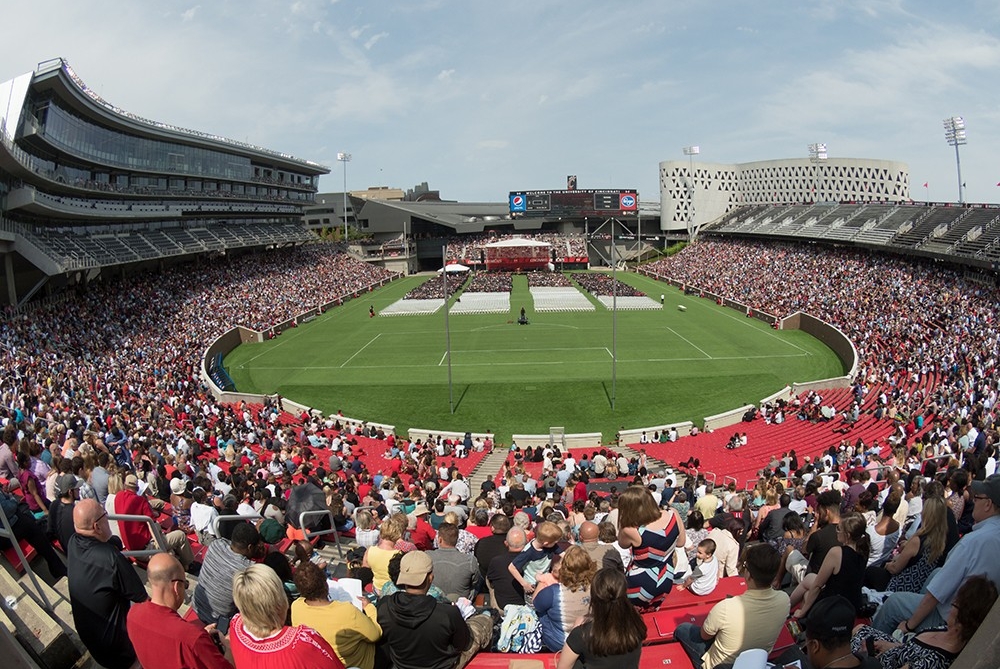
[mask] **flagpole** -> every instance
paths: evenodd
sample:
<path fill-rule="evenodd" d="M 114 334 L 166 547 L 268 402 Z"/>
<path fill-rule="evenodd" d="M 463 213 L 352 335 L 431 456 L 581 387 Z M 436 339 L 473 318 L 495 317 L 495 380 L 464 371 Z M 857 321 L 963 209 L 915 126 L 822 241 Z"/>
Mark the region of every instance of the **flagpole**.
<path fill-rule="evenodd" d="M 612 357 L 613 361 L 612 370 L 612 381 L 611 404 L 612 411 L 615 411 L 616 391 L 617 356 L 616 354 L 617 330 L 617 294 L 616 261 L 615 230 L 618 222 L 617 219 L 611 219 L 611 252 L 612 274 L 612 338 Z"/>
<path fill-rule="evenodd" d="M 446 342 L 446 355 L 448 363 L 447 370 L 450 413 L 454 414 L 453 386 L 452 385 L 452 361 L 450 339 L 449 314 L 449 300 L 447 282 L 447 243 L 442 246 L 442 276 L 445 302 L 444 305 L 444 311 Z"/>

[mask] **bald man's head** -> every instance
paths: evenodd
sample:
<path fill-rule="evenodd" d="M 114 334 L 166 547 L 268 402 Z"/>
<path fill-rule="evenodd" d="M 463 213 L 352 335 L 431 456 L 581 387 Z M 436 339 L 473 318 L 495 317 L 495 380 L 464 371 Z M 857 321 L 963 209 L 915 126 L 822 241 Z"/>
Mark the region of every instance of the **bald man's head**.
<path fill-rule="evenodd" d="M 74 528 L 75 532 L 80 535 L 95 538 L 101 541 L 107 541 L 111 536 L 110 526 L 107 520 L 107 511 L 94 499 L 89 499 L 80 500 L 74 507 L 73 514 Z"/>
<path fill-rule="evenodd" d="M 519 527 L 512 527 L 507 533 L 505 542 L 510 552 L 519 552 L 523 549 L 527 542 L 527 536 L 524 530 Z"/>
<path fill-rule="evenodd" d="M 147 573 L 152 602 L 176 610 L 177 610 L 184 601 L 186 592 L 189 585 L 185 572 L 180 562 L 170 553 L 157 553 L 149 559 Z"/>
<path fill-rule="evenodd" d="M 579 532 L 579 538 L 581 542 L 589 543 L 590 542 L 597 542 L 599 535 L 599 529 L 597 524 L 589 521 L 586 521 L 580 525 Z"/>
<path fill-rule="evenodd" d="M 148 581 L 152 584 L 168 584 L 172 579 L 179 578 L 184 578 L 184 570 L 180 562 L 170 553 L 157 553 L 150 558 L 148 563 L 147 572 Z"/>

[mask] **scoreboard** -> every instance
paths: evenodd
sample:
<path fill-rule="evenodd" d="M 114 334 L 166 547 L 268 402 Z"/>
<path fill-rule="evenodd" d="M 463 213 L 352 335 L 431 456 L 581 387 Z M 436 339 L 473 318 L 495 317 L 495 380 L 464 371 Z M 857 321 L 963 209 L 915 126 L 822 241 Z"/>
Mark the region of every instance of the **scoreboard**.
<path fill-rule="evenodd" d="M 638 194 L 636 190 L 600 189 L 596 190 L 538 190 L 509 192 L 509 205 L 512 218 L 528 217 L 570 218 L 622 216 L 637 216 L 639 207 Z"/>

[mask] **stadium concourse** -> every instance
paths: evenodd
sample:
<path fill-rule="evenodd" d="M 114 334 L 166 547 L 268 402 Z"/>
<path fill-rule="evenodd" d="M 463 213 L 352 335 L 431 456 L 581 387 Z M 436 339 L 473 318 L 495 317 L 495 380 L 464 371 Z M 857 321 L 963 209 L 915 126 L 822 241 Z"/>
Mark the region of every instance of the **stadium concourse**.
<path fill-rule="evenodd" d="M 391 554 L 428 552 L 442 600 L 458 601 L 469 628 L 482 626 L 468 599 L 489 608 L 521 583 L 512 570 L 490 573 L 493 560 L 506 558 L 532 532 L 538 557 L 554 522 L 562 549 L 578 542 L 588 558 L 567 554 L 564 577 L 533 574 L 566 603 L 607 559 L 629 562 L 630 597 L 640 605 L 646 632 L 639 666 L 675 664 L 685 668 L 703 660 L 680 635 L 680 623 L 700 625 L 719 645 L 703 655 L 706 668 L 718 664 L 729 635 L 743 624 L 736 619 L 710 631 L 726 602 L 771 589 L 771 578 L 747 582 L 758 564 L 766 518 L 794 505 L 819 532 L 843 513 L 862 513 L 887 558 L 899 534 L 923 536 L 923 516 L 941 500 L 963 537 L 939 558 L 939 575 L 925 581 L 934 602 L 919 607 L 902 593 L 890 595 L 872 622 L 886 632 L 939 625 L 935 610 L 948 609 L 966 576 L 979 572 L 1000 583 L 999 566 L 980 559 L 1000 548 L 1000 479 L 996 479 L 997 319 L 998 291 L 965 280 L 953 270 L 873 254 L 799 246 L 709 240 L 646 268 L 780 316 L 803 309 L 837 326 L 856 343 L 861 360 L 853 388 L 804 394 L 754 411 L 747 421 L 706 435 L 649 434 L 636 445 L 612 444 L 566 455 L 552 448 L 499 451 L 485 438 L 407 440 L 358 423 L 284 411 L 279 397 L 260 404 L 220 404 L 194 372 L 207 343 L 235 322 L 260 330 L 336 295 L 365 290 L 390 276 L 325 245 L 252 256 L 212 267 L 185 268 L 93 285 L 88 291 L 7 316 L 3 330 L 1 477 L 20 485 L 1 497 L 23 546 L 47 557 L 75 532 L 64 507 L 75 504 L 80 517 L 97 503 L 113 515 L 140 508 L 166 530 L 181 529 L 194 555 L 194 598 L 173 600 L 187 619 L 204 623 L 235 613 L 241 600 L 228 588 L 234 572 L 262 558 L 287 583 L 306 588 L 307 563 L 325 565 L 335 574 L 389 582 Z M 678 571 L 713 539 L 716 578 L 705 596 L 671 587 L 671 579 L 645 583 L 650 548 L 629 542 L 647 496 L 663 508 L 664 535 L 675 531 L 688 545 L 674 560 Z M 512 656 L 492 654 L 493 642 L 531 652 L 523 656 L 551 663 L 573 624 L 548 615 L 537 603 L 496 618 L 500 639 L 486 640 L 470 667 L 505 666 Z M 812 606 L 815 579 L 796 570 L 794 546 L 812 563 L 819 550 L 793 527 L 772 542 L 782 548 L 794 605 Z M 392 646 L 392 603 L 419 596 L 409 575 L 418 561 L 404 559 L 396 584 L 369 595 L 379 608 L 368 612 Z M 67 592 L 74 611 L 94 596 L 123 620 L 135 593 L 90 591 L 71 571 Z M 356 656 L 332 635 L 324 640 L 346 666 L 379 667 L 375 647 Z M 793 640 L 784 625 L 754 644 L 775 656 L 791 648 Z M 62 610 L 86 651 L 97 648 L 85 620 Z M 123 655 L 148 652 L 148 638 L 114 635 Z M 234 532 L 212 522 L 218 514 L 253 518 L 253 528 Z M 133 522 L 112 519 L 120 540 L 135 549 Z M 317 525 L 299 526 L 302 510 L 319 511 Z M 705 578 L 714 559 L 702 553 L 698 578 Z M 358 550 L 339 560 L 339 537 Z M 146 589 L 156 601 L 164 592 L 152 577 Z M 883 534 L 881 528 L 896 516 L 902 526 Z M 211 614 L 197 592 L 210 591 Z M 495 474 L 494 485 L 469 486 Z M 11 566 L 24 568 L 8 549 Z M 295 544 L 303 536 L 315 546 Z"/>

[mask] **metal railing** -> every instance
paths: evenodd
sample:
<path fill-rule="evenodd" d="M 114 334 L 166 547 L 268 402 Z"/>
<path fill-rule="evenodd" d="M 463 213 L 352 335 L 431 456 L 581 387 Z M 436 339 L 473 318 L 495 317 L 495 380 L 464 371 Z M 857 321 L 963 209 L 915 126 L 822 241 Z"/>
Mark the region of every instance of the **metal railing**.
<path fill-rule="evenodd" d="M 31 593 L 26 589 L 29 595 L 37 595 L 37 602 L 47 611 L 51 613 L 54 610 L 48 599 L 28 561 L 20 545 L 20 541 L 14 534 L 10 523 L 5 512 L 0 507 L 0 537 L 7 539 L 12 546 L 25 572 L 28 576 L 36 593 Z"/>
<path fill-rule="evenodd" d="M 333 514 L 329 509 L 323 510 L 306 511 L 299 514 L 299 525 L 306 539 L 311 542 L 315 538 L 333 534 L 339 557 L 343 559 L 343 552 L 338 532 L 335 527 Z M 324 516 L 329 517 L 330 523 L 330 529 L 311 531 L 306 529 L 306 519 L 319 518 Z"/>
<path fill-rule="evenodd" d="M 236 522 L 256 521 L 264 519 L 261 515 L 254 513 L 256 514 L 238 515 L 220 515 L 212 519 L 210 526 L 211 531 L 215 538 L 220 538 L 219 525 L 223 523 Z"/>
<path fill-rule="evenodd" d="M 156 549 L 145 549 L 125 550 L 121 551 L 123 556 L 135 558 L 148 558 L 158 553 L 169 552 L 163 532 L 161 527 L 157 521 L 145 515 L 117 514 L 108 514 L 108 521 L 127 522 L 135 522 L 146 523 L 150 528 L 151 535 L 157 547 Z"/>

